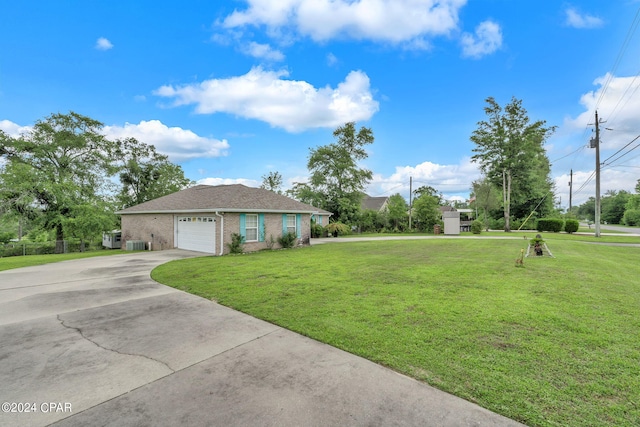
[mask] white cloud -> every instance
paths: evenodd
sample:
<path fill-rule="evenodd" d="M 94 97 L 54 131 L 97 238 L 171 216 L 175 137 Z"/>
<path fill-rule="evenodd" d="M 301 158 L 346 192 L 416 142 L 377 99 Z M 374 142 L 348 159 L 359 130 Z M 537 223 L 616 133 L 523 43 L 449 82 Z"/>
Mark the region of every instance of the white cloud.
<path fill-rule="evenodd" d="M 484 21 L 477 26 L 475 30 L 475 35 L 468 33 L 464 33 L 461 38 L 461 42 L 463 50 L 463 56 L 477 59 L 494 52 L 502 46 L 502 33 L 501 28 L 497 23 L 490 21 Z"/>
<path fill-rule="evenodd" d="M 97 39 L 95 47 L 98 50 L 102 50 L 104 51 L 109 50 L 113 48 L 113 44 L 107 39 L 103 37 L 101 37 Z"/>
<path fill-rule="evenodd" d="M 307 82 L 282 79 L 288 75 L 287 71 L 266 71 L 257 66 L 244 75 L 225 79 L 213 79 L 194 84 L 176 87 L 172 86 L 162 86 L 153 93 L 156 95 L 174 99 L 174 106 L 195 104 L 197 113 L 203 114 L 226 113 L 233 114 L 245 118 L 261 120 L 275 127 L 283 128 L 291 132 L 301 131 L 309 128 L 334 127 L 349 121 L 369 120 L 378 110 L 378 102 L 373 99 L 368 76 L 360 71 L 353 71 L 335 88 L 328 87 L 316 88 Z"/>
<path fill-rule="evenodd" d="M 255 58 L 262 59 L 279 62 L 284 60 L 285 58 L 284 54 L 280 51 L 276 49 L 273 49 L 270 45 L 266 44 L 262 44 L 254 42 L 251 42 L 241 48 L 242 52 L 247 55 L 251 56 Z"/>
<path fill-rule="evenodd" d="M 607 122 L 601 127 L 613 129 L 612 131 L 603 130 L 601 137 L 603 149 L 612 148 L 620 148 L 640 133 L 640 124 L 637 113 L 640 109 L 640 80 L 639 76 L 625 77 L 617 77 L 607 74 L 605 76 L 597 78 L 594 82 L 599 88 L 584 94 L 579 100 L 586 110 L 574 119 L 567 119 L 563 125 L 581 132 L 587 127 L 592 128 L 589 124 L 594 123 L 596 106 L 601 120 Z"/>
<path fill-rule="evenodd" d="M 625 190 L 634 193 L 634 188 L 639 176 L 637 171 L 640 167 L 640 138 L 632 142 L 636 137 L 640 136 L 640 124 L 637 113 L 640 109 L 640 80 L 637 76 L 627 77 L 616 77 L 609 74 L 596 79 L 593 84 L 599 87 L 581 96 L 580 101 L 585 111 L 574 118 L 566 118 L 560 131 L 565 139 L 572 137 L 577 139 L 578 144 L 587 145 L 593 135 L 596 106 L 599 114 L 600 126 L 600 161 L 606 164 L 601 169 L 601 192 L 602 196 L 607 190 Z M 575 207 L 583 203 L 590 197 L 595 197 L 595 180 L 592 175 L 595 168 L 595 150 L 587 148 L 563 160 L 566 164 L 564 168 L 565 173 L 555 177 L 556 186 L 564 208 L 568 207 L 569 195 L 569 168 L 573 169 L 573 185 L 574 193 L 572 203 Z M 614 162 L 616 158 L 637 146 L 638 147 Z M 579 190 L 584 185 L 584 189 Z"/>
<path fill-rule="evenodd" d="M 328 53 L 326 57 L 327 64 L 330 66 L 332 66 L 336 65 L 339 61 L 337 57 L 332 53 Z"/>
<path fill-rule="evenodd" d="M 221 25 L 229 30 L 249 26 L 265 26 L 269 35 L 281 38 L 286 32 L 309 37 L 316 41 L 325 41 L 336 38 L 348 38 L 389 42 L 394 44 L 409 42 L 429 36 L 446 35 L 457 28 L 459 10 L 466 4 L 466 0 L 282 0 L 278 1 L 266 0 L 248 0 L 249 8 L 240 11 L 236 10 L 222 21 Z"/>
<path fill-rule="evenodd" d="M 426 185 L 430 186 L 444 194 L 446 199 L 463 198 L 468 198 L 472 182 L 481 176 L 477 164 L 471 163 L 470 158 L 464 158 L 459 165 L 441 165 L 426 161 L 414 166 L 397 166 L 394 173 L 387 177 L 380 174 L 375 174 L 368 188 L 369 195 L 390 195 L 398 193 L 409 199 L 410 177 L 413 181 L 413 190 Z"/>
<path fill-rule="evenodd" d="M 248 187 L 259 187 L 262 183 L 255 180 L 249 179 L 239 178 L 235 179 L 227 178 L 216 178 L 210 177 L 208 178 L 204 178 L 196 181 L 197 184 L 206 185 L 215 185 L 213 186 L 221 185 L 225 185 L 242 184 Z"/>
<path fill-rule="evenodd" d="M 574 28 L 585 29 L 597 28 L 601 27 L 604 23 L 602 19 L 592 15 L 584 14 L 580 14 L 574 7 L 570 7 L 565 10 L 566 18 L 565 23 L 566 25 Z"/>
<path fill-rule="evenodd" d="M 110 139 L 120 139 L 131 137 L 147 144 L 154 145 L 159 152 L 169 156 L 172 161 L 182 161 L 196 158 L 225 156 L 229 147 L 227 140 L 221 140 L 200 136 L 190 130 L 183 129 L 179 127 L 169 127 L 157 120 L 142 121 L 138 124 L 127 123 L 123 126 L 104 126 L 103 133 Z"/>
<path fill-rule="evenodd" d="M 20 137 L 22 135 L 28 133 L 32 130 L 32 126 L 21 126 L 15 123 L 8 120 L 0 120 L 0 130 L 4 131 L 8 135 L 14 138 Z"/>

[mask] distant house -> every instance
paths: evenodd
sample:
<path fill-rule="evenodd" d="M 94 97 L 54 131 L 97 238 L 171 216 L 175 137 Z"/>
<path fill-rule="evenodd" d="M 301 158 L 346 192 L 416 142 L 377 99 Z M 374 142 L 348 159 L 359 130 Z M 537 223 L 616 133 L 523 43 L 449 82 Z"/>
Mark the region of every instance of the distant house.
<path fill-rule="evenodd" d="M 383 212 L 387 207 L 389 198 L 387 196 L 379 197 L 371 197 L 365 194 L 361 202 L 361 210 L 363 211 L 368 210 L 372 210 L 378 212 Z"/>
<path fill-rule="evenodd" d="M 444 223 L 444 234 L 457 235 L 461 232 L 470 231 L 471 223 L 473 219 L 473 209 L 456 209 L 450 206 L 441 206 L 440 209 L 442 215 L 442 219 Z"/>
<path fill-rule="evenodd" d="M 127 248 L 127 241 L 142 242 L 147 249 L 154 250 L 177 248 L 221 255 L 229 252 L 228 244 L 234 233 L 243 236 L 245 241 L 244 250 L 248 252 L 267 248 L 280 237 L 288 232 L 293 232 L 303 242 L 308 242 L 311 234 L 310 229 L 312 217 L 317 223 L 326 225 L 332 213 L 297 201 L 269 190 L 249 187 L 240 184 L 215 186 L 199 185 L 116 212 L 121 216 L 122 248 Z"/>

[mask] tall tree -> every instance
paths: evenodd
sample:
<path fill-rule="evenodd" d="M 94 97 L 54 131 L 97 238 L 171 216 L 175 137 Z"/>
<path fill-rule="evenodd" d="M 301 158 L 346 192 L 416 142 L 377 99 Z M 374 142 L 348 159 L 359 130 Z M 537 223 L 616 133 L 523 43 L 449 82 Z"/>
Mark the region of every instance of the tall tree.
<path fill-rule="evenodd" d="M 372 172 L 360 166 L 358 162 L 368 158 L 365 146 L 374 142 L 374 137 L 371 129 L 362 126 L 357 132 L 355 122 L 350 122 L 337 128 L 332 135 L 338 140 L 334 143 L 311 150 L 307 166 L 310 172 L 309 189 L 322 197 L 316 197 L 322 202 L 319 207 L 334 213 L 334 217 L 339 221 L 350 224 L 356 223 L 364 190 L 367 184 L 372 178 Z"/>
<path fill-rule="evenodd" d="M 36 123 L 31 131 L 16 138 L 3 135 L 0 141 L 0 154 L 4 157 L 7 164 L 0 178 L 2 193 L 0 197 L 6 201 L 10 199 L 9 206 L 15 212 L 38 211 L 44 229 L 49 230 L 54 229 L 57 242 L 56 252 L 62 252 L 65 235 L 64 220 L 70 216 L 73 207 L 94 200 L 99 193 L 108 189 L 110 183 L 107 179 L 114 171 L 112 160 L 114 145 L 101 134 L 102 123 L 71 111 L 67 114 L 54 114 Z"/>
<path fill-rule="evenodd" d="M 277 172 L 270 172 L 266 175 L 263 175 L 262 178 L 263 179 L 262 184 L 259 188 L 270 190 L 279 194 L 282 194 L 281 188 L 283 183 L 283 179 L 281 173 Z"/>
<path fill-rule="evenodd" d="M 148 145 L 133 138 L 116 141 L 117 149 L 117 157 L 120 163 L 120 169 L 119 178 L 122 186 L 118 197 L 119 205 L 127 207 L 170 194 L 193 185 L 193 181 L 185 177 L 181 166 L 171 163 L 166 155 L 158 153 L 153 145 Z"/>
<path fill-rule="evenodd" d="M 545 140 L 554 132 L 555 127 L 545 127 L 546 121 L 531 122 L 526 111 L 522 106 L 522 101 L 514 98 L 503 108 L 490 96 L 486 101 L 487 105 L 484 110 L 489 119 L 478 122 L 478 127 L 469 138 L 476 144 L 472 161 L 478 163 L 482 171 L 492 183 L 502 188 L 505 231 L 510 231 L 512 195 L 515 195 L 518 208 L 532 204 L 536 198 L 540 200 L 553 188 L 549 175 L 550 165 L 544 149 Z M 535 195 L 528 189 L 535 189 Z"/>
<path fill-rule="evenodd" d="M 405 199 L 398 193 L 389 197 L 386 208 L 388 220 L 392 223 L 393 227 L 397 230 L 402 230 L 406 227 L 408 218 L 408 211 L 409 207 Z"/>
<path fill-rule="evenodd" d="M 439 199 L 436 195 L 431 194 L 428 192 L 423 192 L 413 201 L 412 212 L 412 216 L 416 227 L 419 231 L 424 232 L 432 230 L 434 225 L 437 224 L 440 218 L 440 212 L 439 208 L 440 204 Z"/>
<path fill-rule="evenodd" d="M 499 191 L 485 176 L 479 180 L 472 182 L 472 189 L 473 201 L 471 204 L 474 208 L 480 209 L 483 213 L 485 229 L 489 229 L 488 213 L 500 207 L 500 202 Z"/>

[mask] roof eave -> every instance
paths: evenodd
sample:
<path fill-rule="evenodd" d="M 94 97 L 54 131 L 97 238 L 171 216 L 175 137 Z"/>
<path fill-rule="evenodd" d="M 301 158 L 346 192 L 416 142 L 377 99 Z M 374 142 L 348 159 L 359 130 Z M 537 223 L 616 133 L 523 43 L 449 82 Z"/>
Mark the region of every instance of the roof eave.
<path fill-rule="evenodd" d="M 226 208 L 209 208 L 207 209 L 196 209 L 174 210 L 156 210 L 124 211 L 117 211 L 116 214 L 121 215 L 148 214 L 186 214 L 209 213 L 213 213 L 217 212 L 222 213 L 295 213 L 332 215 L 332 213 L 324 213 L 319 210 L 306 210 L 294 209 L 290 210 L 286 209 L 248 209 Z"/>

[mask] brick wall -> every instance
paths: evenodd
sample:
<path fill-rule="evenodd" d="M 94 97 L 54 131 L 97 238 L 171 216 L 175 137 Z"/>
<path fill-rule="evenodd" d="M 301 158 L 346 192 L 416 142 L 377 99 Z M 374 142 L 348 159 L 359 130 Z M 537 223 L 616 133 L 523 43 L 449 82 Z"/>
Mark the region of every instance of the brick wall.
<path fill-rule="evenodd" d="M 280 246 L 277 242 L 282 233 L 282 213 L 274 214 L 266 213 L 264 218 L 265 230 L 265 242 L 246 242 L 244 245 L 244 252 L 251 252 L 269 248 L 270 239 L 273 238 L 273 249 L 280 248 Z M 224 227 L 225 231 L 224 240 L 224 254 L 230 253 L 227 244 L 231 242 L 231 235 L 234 233 L 240 233 L 240 214 L 234 213 L 224 214 Z M 310 236 L 310 220 L 311 216 L 308 214 L 302 214 L 301 219 L 301 236 L 308 239 Z M 219 250 L 219 241 L 217 244 L 217 250 Z M 219 232 L 219 228 L 216 230 Z"/>
<path fill-rule="evenodd" d="M 152 250 L 172 249 L 174 246 L 174 216 L 171 214 L 137 214 L 133 215 L 121 215 L 122 244 L 122 248 L 126 250 L 126 240 L 141 240 L 147 242 L 152 242 Z"/>
<path fill-rule="evenodd" d="M 174 249 L 174 214 L 132 214 L 121 216 L 122 242 L 122 248 L 126 249 L 126 240 L 141 240 L 147 242 L 152 242 L 152 250 Z M 282 233 L 282 213 L 274 214 L 266 213 L 265 218 L 265 242 L 249 242 L 244 245 L 245 252 L 250 252 L 268 248 L 272 236 L 274 241 L 273 249 L 281 247 L 277 242 Z M 229 253 L 228 245 L 231 241 L 231 234 L 240 232 L 240 213 L 225 213 L 224 218 L 224 255 Z M 301 235 L 304 240 L 310 238 L 310 222 L 311 216 L 307 214 L 301 214 Z M 221 219 L 216 216 L 216 232 L 215 253 L 220 254 L 220 235 Z M 197 215 L 205 215 L 201 213 Z"/>

